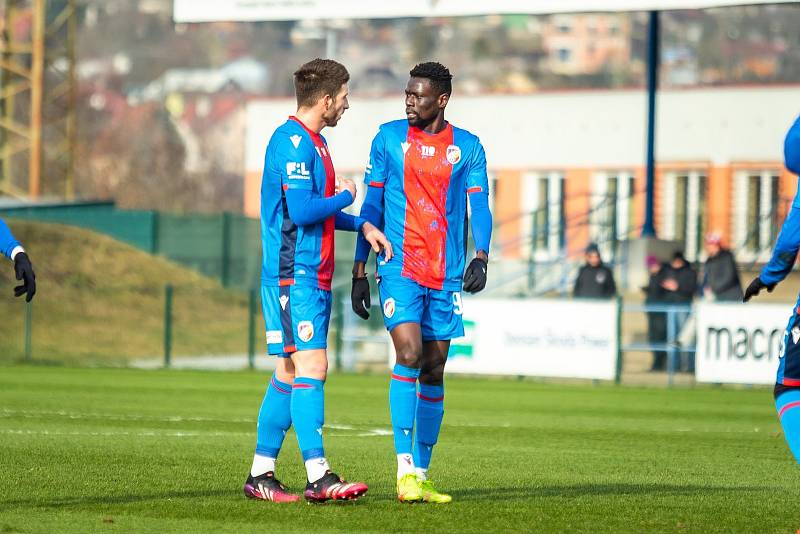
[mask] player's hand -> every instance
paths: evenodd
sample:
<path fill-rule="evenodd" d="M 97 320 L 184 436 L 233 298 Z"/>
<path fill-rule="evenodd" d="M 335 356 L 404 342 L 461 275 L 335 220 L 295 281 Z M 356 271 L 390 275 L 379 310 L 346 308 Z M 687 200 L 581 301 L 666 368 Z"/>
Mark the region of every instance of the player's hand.
<path fill-rule="evenodd" d="M 18 252 L 14 259 L 14 267 L 17 280 L 21 280 L 22 284 L 14 288 L 14 293 L 16 297 L 26 294 L 25 302 L 30 302 L 36 293 L 35 275 L 30 261 L 26 253 Z"/>
<path fill-rule="evenodd" d="M 367 220 L 362 227 L 362 232 L 366 240 L 369 242 L 376 254 L 384 253 L 384 260 L 388 262 L 392 258 L 393 254 L 392 245 L 383 233 Z"/>
<path fill-rule="evenodd" d="M 354 181 L 346 178 L 340 178 L 337 182 L 337 193 L 340 193 L 344 191 L 349 191 L 353 199 L 355 199 L 357 190 Z"/>
<path fill-rule="evenodd" d="M 484 289 L 487 281 L 487 271 L 488 265 L 486 261 L 476 256 L 470 263 L 465 272 L 463 290 L 469 293 L 476 293 Z"/>
<path fill-rule="evenodd" d="M 761 281 L 760 277 L 755 277 L 757 278 L 753 279 L 746 289 L 743 298 L 743 302 L 747 302 L 753 297 L 759 295 L 760 291 L 766 288 L 768 292 L 772 292 L 776 286 L 776 284 L 766 284 Z"/>
<path fill-rule="evenodd" d="M 368 279 L 365 275 L 364 277 L 353 277 L 352 283 L 351 296 L 352 309 L 358 316 L 365 320 L 369 319 L 369 309 L 371 305 L 370 287 Z"/>

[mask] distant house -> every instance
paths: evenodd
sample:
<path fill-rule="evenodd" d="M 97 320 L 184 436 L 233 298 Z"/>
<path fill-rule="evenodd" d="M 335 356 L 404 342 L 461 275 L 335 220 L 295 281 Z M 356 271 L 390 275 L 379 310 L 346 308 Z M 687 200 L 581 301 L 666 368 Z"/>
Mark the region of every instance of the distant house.
<path fill-rule="evenodd" d="M 171 94 L 192 95 L 210 95 L 222 93 L 234 93 L 263 94 L 266 90 L 269 79 L 269 69 L 267 65 L 250 57 L 243 57 L 219 68 L 213 69 L 187 69 L 179 68 L 167 70 L 158 78 L 142 87 L 132 91 L 127 95 L 132 104 L 149 101 L 164 101 Z"/>

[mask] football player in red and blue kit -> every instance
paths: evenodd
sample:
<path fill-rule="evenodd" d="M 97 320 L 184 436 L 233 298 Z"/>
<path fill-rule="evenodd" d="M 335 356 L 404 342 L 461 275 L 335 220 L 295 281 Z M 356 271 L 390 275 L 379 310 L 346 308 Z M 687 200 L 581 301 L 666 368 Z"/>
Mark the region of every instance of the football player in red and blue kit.
<path fill-rule="evenodd" d="M 788 445 L 796 460 L 800 463 L 800 297 L 795 306 L 783 337 L 774 392 L 776 408 Z M 770 291 L 790 273 L 795 264 L 800 247 L 800 192 L 798 192 L 782 227 L 769 262 L 749 285 L 745 292 L 744 303 L 759 294 L 762 289 Z M 800 175 L 800 116 L 798 116 L 786 136 L 784 143 L 784 151 L 785 167 L 794 174 Z"/>
<path fill-rule="evenodd" d="M 437 491 L 427 474 L 433 448 L 437 442 L 443 416 L 444 387 L 443 378 L 450 340 L 463 335 L 461 289 L 474 294 L 485 287 L 492 220 L 488 205 L 488 181 L 484 149 L 476 136 L 447 122 L 443 115 L 452 91 L 450 71 L 438 62 L 417 64 L 411 71 L 405 93 L 406 119 L 383 124 L 373 141 L 365 178 L 368 188 L 360 216 L 384 230 L 396 253 L 391 262 L 379 253 L 376 260 L 379 295 L 385 324 L 390 333 L 397 354 L 389 389 L 390 410 L 398 465 L 397 480 L 398 498 L 404 502 L 450 503 L 451 496 Z M 366 240 L 358 238 L 353 272 L 352 303 L 354 312 L 367 319 L 370 303 L 370 290 L 365 268 L 370 246 Z M 465 273 L 467 201 L 471 208 L 471 225 L 476 252 Z"/>
<path fill-rule="evenodd" d="M 298 111 L 273 133 L 266 151 L 261 193 L 261 217 L 263 256 L 261 296 L 265 320 L 268 352 L 278 356 L 275 372 L 268 386 L 258 417 L 256 449 L 252 466 L 244 486 L 247 497 L 277 502 L 293 502 L 299 499 L 275 478 L 275 463 L 287 431 L 293 424 L 306 468 L 308 481 L 304 495 L 311 502 L 359 498 L 368 490 L 364 483 L 347 483 L 330 470 L 323 448 L 324 399 L 323 388 L 327 373 L 327 334 L 331 308 L 331 282 L 334 266 L 334 229 L 359 232 L 367 244 L 390 259 L 393 252 L 385 236 L 371 223 L 340 211 L 353 202 L 356 192 L 355 185 L 350 179 L 337 182 L 328 146 L 320 131 L 327 126 L 335 126 L 348 106 L 348 73 L 344 66 L 332 60 L 316 59 L 300 67 L 294 74 Z"/>

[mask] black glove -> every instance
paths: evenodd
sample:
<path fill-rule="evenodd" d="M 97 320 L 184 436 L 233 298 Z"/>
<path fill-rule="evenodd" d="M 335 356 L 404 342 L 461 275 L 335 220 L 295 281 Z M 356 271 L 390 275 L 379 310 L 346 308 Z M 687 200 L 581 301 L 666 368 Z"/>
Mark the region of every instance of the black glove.
<path fill-rule="evenodd" d="M 366 321 L 369 317 L 369 309 L 371 305 L 370 288 L 367 276 L 358 278 L 356 277 L 352 278 L 351 301 L 353 311 L 360 317 Z"/>
<path fill-rule="evenodd" d="M 771 284 L 767 285 L 761 281 L 760 277 L 756 277 L 749 285 L 746 289 L 744 295 L 743 302 L 747 302 L 753 297 L 758 295 L 762 289 L 766 288 L 768 292 L 772 292 L 776 286 L 776 284 Z"/>
<path fill-rule="evenodd" d="M 470 263 L 465 272 L 463 288 L 467 293 L 476 293 L 484 289 L 487 279 L 487 262 L 480 258 L 475 257 Z"/>
<path fill-rule="evenodd" d="M 22 284 L 14 288 L 14 293 L 16 297 L 20 296 L 27 293 L 25 300 L 30 303 L 36 291 L 35 275 L 30 260 L 25 252 L 18 252 L 14 259 L 14 267 L 17 280 L 23 280 Z"/>

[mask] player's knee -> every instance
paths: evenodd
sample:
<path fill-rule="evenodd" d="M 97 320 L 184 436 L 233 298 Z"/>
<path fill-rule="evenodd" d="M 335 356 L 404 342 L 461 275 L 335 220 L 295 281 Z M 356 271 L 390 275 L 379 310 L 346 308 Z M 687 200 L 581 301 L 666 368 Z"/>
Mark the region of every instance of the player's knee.
<path fill-rule="evenodd" d="M 413 343 L 410 343 L 396 349 L 396 360 L 398 364 L 411 368 L 419 368 L 422 352 L 422 347 Z"/>
<path fill-rule="evenodd" d="M 293 363 L 290 358 L 279 358 L 276 363 L 275 376 L 279 381 L 290 384 L 293 383 L 295 376 L 295 368 Z"/>
<path fill-rule="evenodd" d="M 429 368 L 423 368 L 420 374 L 419 379 L 420 383 L 428 385 L 438 386 L 443 384 L 444 378 L 444 364 Z"/>

